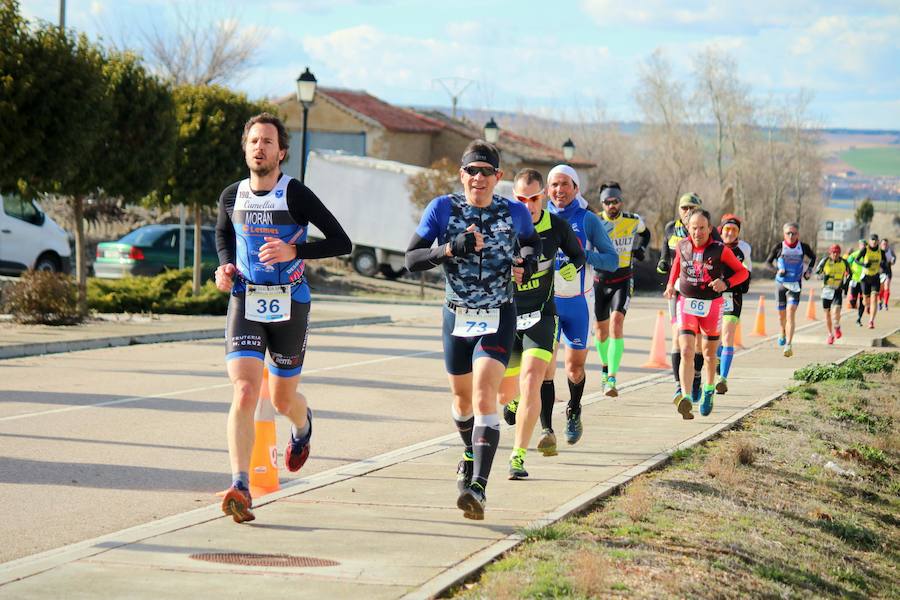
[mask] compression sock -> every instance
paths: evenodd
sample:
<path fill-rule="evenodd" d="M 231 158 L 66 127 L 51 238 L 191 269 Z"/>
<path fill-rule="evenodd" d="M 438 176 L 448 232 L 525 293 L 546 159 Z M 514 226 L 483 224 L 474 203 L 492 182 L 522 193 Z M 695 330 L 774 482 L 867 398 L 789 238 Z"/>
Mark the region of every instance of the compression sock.
<path fill-rule="evenodd" d="M 720 346 L 721 352 L 721 368 L 720 373 L 722 377 L 727 379 L 729 374 L 735 350 L 733 346 L 723 347 L 725 346 Z"/>
<path fill-rule="evenodd" d="M 474 448 L 473 483 L 479 483 L 482 488 L 486 488 L 494 457 L 499 444 L 500 436 L 499 417 L 496 413 L 488 415 L 475 415 L 474 420 L 474 426 L 473 430 Z"/>
<path fill-rule="evenodd" d="M 681 355 L 679 351 L 675 351 L 671 353 L 672 368 L 675 382 L 676 391 L 681 390 L 680 373 Z"/>
<path fill-rule="evenodd" d="M 607 360 L 609 343 L 610 343 L 610 339 L 608 336 L 604 341 L 595 340 L 595 344 L 597 351 L 599 359 L 601 365 L 605 366 L 609 364 Z"/>
<path fill-rule="evenodd" d="M 704 364 L 704 355 L 701 353 L 695 353 L 694 358 L 694 377 L 692 385 L 692 389 L 695 393 L 699 393 L 701 385 L 701 375 Z"/>
<path fill-rule="evenodd" d="M 475 419 L 473 414 L 465 415 L 459 415 L 453 406 L 451 410 L 454 422 L 457 429 L 464 444 L 466 453 L 472 454 L 473 448 L 472 440 L 473 436 L 473 428 Z"/>
<path fill-rule="evenodd" d="M 611 342 L 609 346 L 608 363 L 610 376 L 615 376 L 619 369 L 624 351 L 624 338 L 610 338 Z"/>
<path fill-rule="evenodd" d="M 580 383 L 575 383 L 570 380 L 567 380 L 570 393 L 570 400 L 568 404 L 569 408 L 576 412 L 580 412 L 581 408 L 581 401 L 586 380 L 586 373 Z"/>
<path fill-rule="evenodd" d="M 862 298 L 861 297 L 858 301 L 858 320 L 861 320 L 863 315 L 865 311 L 865 304 Z"/>
<path fill-rule="evenodd" d="M 540 422 L 543 429 L 552 429 L 552 416 L 555 400 L 555 387 L 553 379 L 543 381 L 540 389 L 541 403 Z"/>
<path fill-rule="evenodd" d="M 722 376 L 722 361 L 723 345 L 719 344 L 717 348 L 717 374 Z"/>

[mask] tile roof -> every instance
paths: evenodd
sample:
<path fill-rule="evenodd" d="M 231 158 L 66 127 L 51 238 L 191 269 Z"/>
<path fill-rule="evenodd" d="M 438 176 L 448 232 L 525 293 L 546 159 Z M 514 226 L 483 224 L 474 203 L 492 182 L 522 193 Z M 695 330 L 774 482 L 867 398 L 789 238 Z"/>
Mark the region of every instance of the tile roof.
<path fill-rule="evenodd" d="M 318 92 L 323 94 L 338 103 L 379 123 L 387 129 L 393 131 L 415 133 L 435 133 L 443 129 L 443 124 L 408 109 L 397 107 L 387 103 L 363 91 L 333 88 L 319 88 Z"/>

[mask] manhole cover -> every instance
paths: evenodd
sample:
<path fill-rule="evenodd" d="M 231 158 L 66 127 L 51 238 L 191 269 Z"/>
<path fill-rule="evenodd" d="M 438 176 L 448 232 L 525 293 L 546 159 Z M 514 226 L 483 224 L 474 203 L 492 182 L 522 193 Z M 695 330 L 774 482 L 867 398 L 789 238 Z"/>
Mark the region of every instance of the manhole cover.
<path fill-rule="evenodd" d="M 201 553 L 189 555 L 191 559 L 224 564 L 264 567 L 327 567 L 340 565 L 336 561 L 312 557 L 285 555 L 287 554 L 263 554 L 241 553 Z"/>

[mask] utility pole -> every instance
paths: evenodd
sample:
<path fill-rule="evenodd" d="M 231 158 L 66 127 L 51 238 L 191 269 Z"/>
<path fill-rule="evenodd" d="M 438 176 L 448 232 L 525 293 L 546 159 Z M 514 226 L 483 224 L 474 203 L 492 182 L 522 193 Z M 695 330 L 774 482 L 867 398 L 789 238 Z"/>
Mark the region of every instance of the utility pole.
<path fill-rule="evenodd" d="M 453 119 L 457 119 L 457 109 L 458 101 L 462 94 L 474 81 L 467 79 L 452 77 L 446 78 L 439 78 L 432 80 L 439 83 L 445 90 L 451 98 L 452 113 L 451 115 Z"/>
<path fill-rule="evenodd" d="M 60 30 L 65 31 L 65 22 L 66 4 L 65 0 L 60 0 L 59 5 L 59 24 Z"/>

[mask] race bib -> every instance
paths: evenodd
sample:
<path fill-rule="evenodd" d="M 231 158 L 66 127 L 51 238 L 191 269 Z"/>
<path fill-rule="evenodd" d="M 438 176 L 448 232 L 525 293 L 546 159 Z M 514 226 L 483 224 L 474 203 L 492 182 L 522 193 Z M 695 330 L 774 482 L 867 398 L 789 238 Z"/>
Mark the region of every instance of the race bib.
<path fill-rule="evenodd" d="M 722 293 L 723 303 L 723 312 L 730 312 L 734 310 L 733 293 L 729 292 Z"/>
<path fill-rule="evenodd" d="M 701 299 L 684 297 L 682 305 L 682 309 L 685 314 L 701 317 L 705 317 L 709 315 L 712 304 L 712 300 L 708 299 Z"/>
<path fill-rule="evenodd" d="M 782 284 L 785 289 L 791 292 L 796 293 L 800 293 L 801 289 L 801 286 L 799 282 L 783 282 Z"/>
<path fill-rule="evenodd" d="M 455 325 L 452 335 L 458 337 L 471 337 L 495 333 L 499 328 L 500 308 L 490 309 L 472 309 L 458 306 L 455 310 Z"/>
<path fill-rule="evenodd" d="M 821 296 L 822 294 L 822 299 L 827 300 L 831 300 L 834 298 L 836 290 L 835 288 L 826 286 L 822 288 Z"/>
<path fill-rule="evenodd" d="M 286 321 L 290 319 L 291 307 L 291 285 L 264 286 L 247 284 L 245 300 L 245 318 L 250 321 L 269 323 Z"/>
<path fill-rule="evenodd" d="M 522 331 L 529 329 L 541 320 L 541 311 L 539 310 L 517 316 L 517 330 Z"/>

